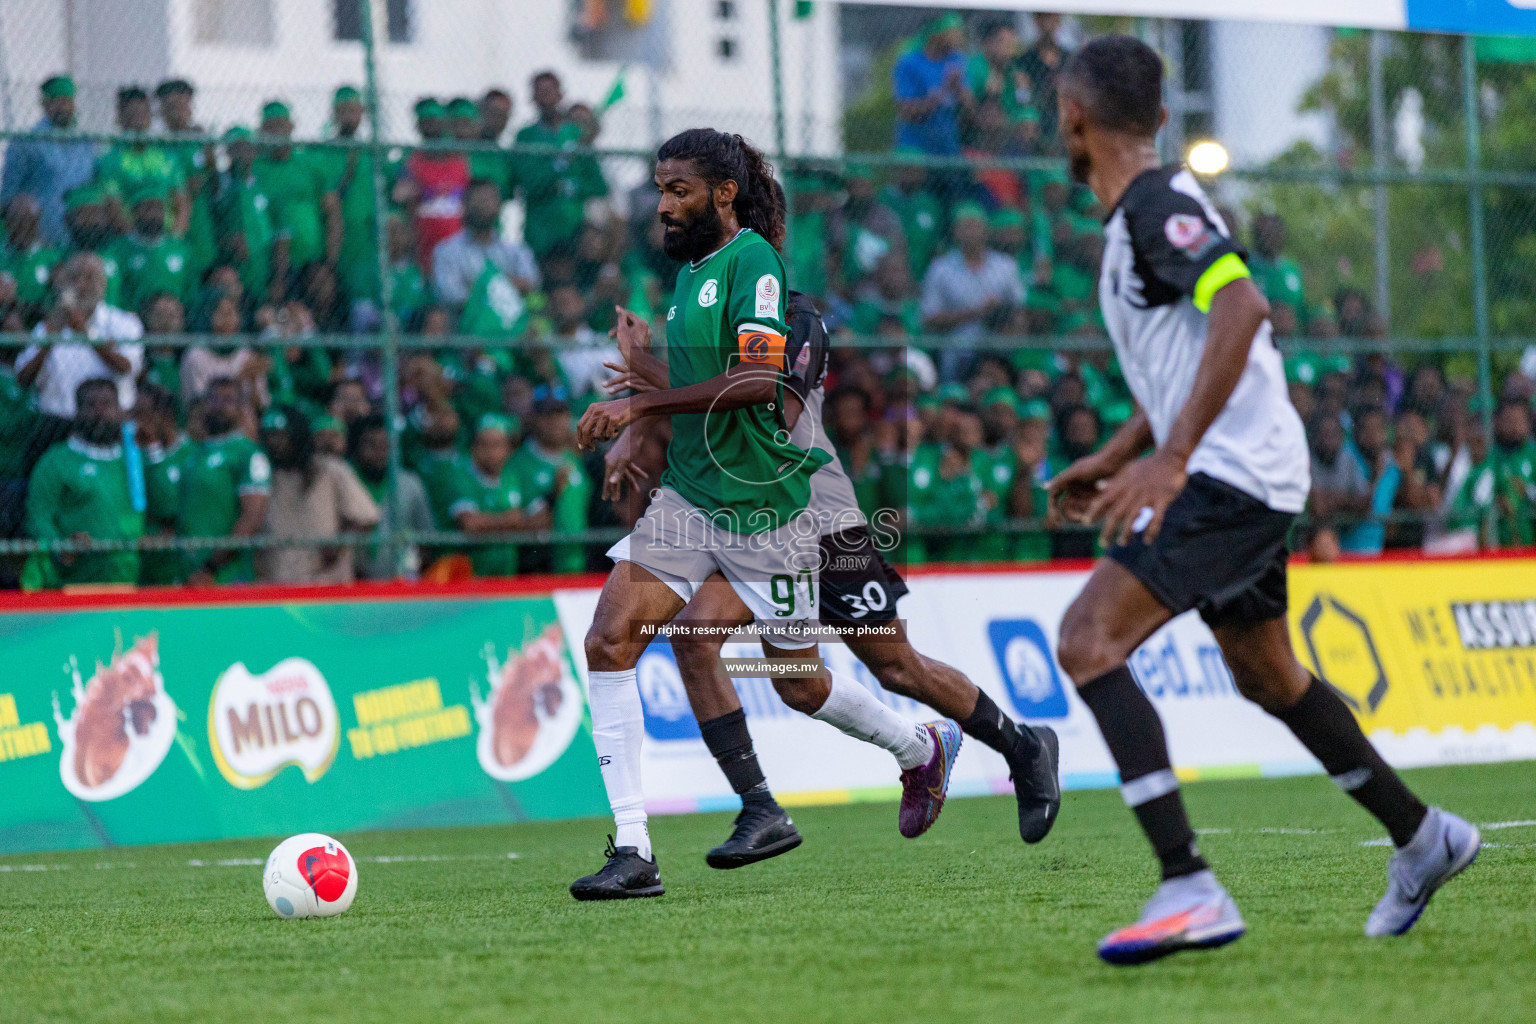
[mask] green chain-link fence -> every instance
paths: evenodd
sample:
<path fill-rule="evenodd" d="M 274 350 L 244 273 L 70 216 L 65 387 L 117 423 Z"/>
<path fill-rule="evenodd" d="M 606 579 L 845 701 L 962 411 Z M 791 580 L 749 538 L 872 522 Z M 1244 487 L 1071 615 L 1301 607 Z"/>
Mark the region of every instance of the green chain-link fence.
<path fill-rule="evenodd" d="M 597 398 L 614 305 L 663 324 L 672 269 L 658 249 L 648 185 L 655 143 L 697 122 L 740 131 L 771 154 L 791 206 L 786 256 L 793 286 L 820 298 L 837 347 L 827 416 L 864 501 L 902 507 L 912 558 L 1000 559 L 1092 554 L 1092 536 L 1044 531 L 1040 482 L 1132 408 L 1096 315 L 1097 214 L 1091 197 L 1067 181 L 1028 55 L 1045 45 L 1032 18 L 969 11 L 960 26 L 969 94 L 953 156 L 897 146 L 896 65 L 928 35 L 935 12 L 755 0 L 582 4 L 557 12 L 580 59 L 557 70 L 567 91 L 543 121 L 486 38 L 509 38 L 520 79 L 546 63 L 496 3 L 452 26 L 425 4 L 337 1 L 317 16 L 327 39 L 280 62 L 261 48 L 289 31 L 275 5 L 204 2 L 186 19 L 117 24 L 94 3 L 86 56 L 110 53 L 113 38 L 164 53 L 164 86 L 143 97 L 119 90 L 152 74 L 126 57 L 95 62 L 70 85 L 77 121 L 33 127 L 67 89 L 55 75 L 69 66 L 49 4 L 0 6 L 7 165 L 86 166 L 55 211 L 10 203 L 0 303 L 13 373 L 0 382 L 0 575 L 14 585 L 484 574 L 595 569 L 637 508 L 600 499 L 602 460 L 571 449 L 570 417 Z M 1406 482 L 1385 506 L 1376 491 L 1317 518 L 1344 536 L 1367 524 L 1392 545 L 1529 543 L 1536 486 L 1527 446 L 1502 446 L 1495 411 L 1529 403 L 1536 324 L 1527 250 L 1536 244 L 1536 182 L 1524 137 L 1536 81 L 1525 53 L 1457 37 L 1308 30 L 1278 60 L 1311 68 L 1306 88 L 1285 101 L 1294 140 L 1277 152 L 1249 122 L 1276 115 L 1263 74 L 1233 86 L 1241 26 L 1091 18 L 1065 26 L 1066 46 L 1101 30 L 1135 31 L 1169 56 L 1170 160 L 1198 139 L 1228 136 L 1234 165 L 1206 182 L 1255 255 L 1303 413 L 1343 418 L 1372 488 L 1390 460 Z M 964 220 L 980 217 L 989 246 L 1017 263 L 1021 295 L 957 326 L 925 302 L 925 284 Z M 457 224 L 432 204 L 473 177 L 496 183 L 493 261 L 439 282 L 427 240 Z M 115 380 L 118 417 L 135 408 L 133 442 L 114 454 L 114 424 L 82 424 L 75 386 L 94 375 Z M 357 468 L 290 469 L 297 418 L 323 449 Z M 673 67 L 711 61 L 719 89 L 683 88 Z M 110 321 L 98 303 L 137 313 L 147 336 Z M 1360 425 L 1381 405 L 1395 412 L 1382 439 Z M 195 87 L 196 118 L 177 119 L 183 79 Z M 418 107 L 423 94 L 474 101 Z"/>

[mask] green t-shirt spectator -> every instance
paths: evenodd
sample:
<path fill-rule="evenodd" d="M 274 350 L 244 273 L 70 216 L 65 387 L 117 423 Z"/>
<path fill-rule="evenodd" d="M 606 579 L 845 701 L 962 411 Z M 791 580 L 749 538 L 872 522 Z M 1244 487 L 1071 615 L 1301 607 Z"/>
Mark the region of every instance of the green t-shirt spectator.
<path fill-rule="evenodd" d="M 17 298 L 22 304 L 37 307 L 48 301 L 52 271 L 64 257 L 64 250 L 36 242 L 25 249 L 15 249 L 8 245 L 0 250 L 0 272 L 9 272 L 17 283 Z"/>
<path fill-rule="evenodd" d="M 13 368 L 4 367 L 0 369 L 0 480 L 19 480 L 24 476 L 26 468 L 26 449 L 33 432 L 38 427 L 37 412 L 31 394 L 18 383 Z"/>
<path fill-rule="evenodd" d="M 339 284 L 350 298 L 376 297 L 378 293 L 377 234 L 372 157 L 367 151 L 324 147 L 311 150 L 311 157 L 320 167 L 326 183 L 325 190 L 336 192 L 340 202 L 343 236 L 338 258 Z"/>
<path fill-rule="evenodd" d="M 310 150 L 294 146 L 284 160 L 268 155 L 258 156 L 252 167 L 253 176 L 268 200 L 271 219 L 277 237 L 288 237 L 290 246 L 290 266 L 296 269 L 325 256 L 325 242 L 322 200 L 330 189 L 323 165 Z"/>
<path fill-rule="evenodd" d="M 113 260 L 119 268 L 118 306 L 137 313 L 147 299 L 160 292 L 170 292 L 189 309 L 198 290 L 190 248 L 185 242 L 163 234 L 154 239 L 148 239 L 132 232 L 109 244 L 103 255 Z"/>
<path fill-rule="evenodd" d="M 271 478 L 270 461 L 256 443 L 237 431 L 220 436 L 208 438 L 188 453 L 182 465 L 176 531 L 181 537 L 228 537 L 240 516 L 242 496 L 249 494 L 269 494 Z M 254 561 L 248 548 L 223 565 L 215 575 L 219 583 L 254 581 Z M 206 548 L 186 552 L 183 571 L 189 576 L 206 564 L 210 553 Z"/>
<path fill-rule="evenodd" d="M 552 529 L 557 532 L 584 531 L 588 525 L 588 512 L 593 492 L 593 484 L 575 451 L 548 452 L 529 439 L 512 457 L 508 466 L 520 482 L 523 495 L 529 505 L 542 501 L 552 507 Z M 586 553 L 582 544 L 563 544 L 554 546 L 553 571 L 564 573 L 584 571 L 586 564 Z M 559 475 L 563 471 L 565 475 L 563 486 L 555 493 Z"/>
<path fill-rule="evenodd" d="M 217 169 L 207 165 L 204 144 L 189 141 L 185 142 L 171 142 L 164 147 L 174 163 L 190 201 L 188 228 L 184 238 L 191 252 L 195 274 L 199 277 L 215 261 L 217 253 L 213 211 L 213 198 Z"/>
<path fill-rule="evenodd" d="M 455 480 L 454 495 L 449 507 L 450 521 L 456 523 L 457 516 L 466 511 L 476 511 L 487 514 L 503 513 L 524 508 L 524 498 L 521 483 L 510 461 L 498 478 L 486 478 L 470 460 L 465 460 Z M 469 546 L 468 554 L 475 576 L 515 576 L 518 568 L 518 549 L 514 544 L 478 543 Z"/>
<path fill-rule="evenodd" d="M 122 445 L 91 445 L 76 436 L 52 447 L 40 459 L 31 477 L 26 503 L 26 529 L 29 536 L 39 541 L 66 540 L 81 532 L 96 540 L 136 541 L 144 535 L 145 513 L 133 509 Z M 37 553 L 27 575 L 36 582 L 40 571 L 42 585 L 86 583 L 137 583 L 141 561 L 136 550 L 76 553 L 67 565 L 55 554 Z"/>
<path fill-rule="evenodd" d="M 322 405 L 333 373 L 333 360 L 324 347 L 309 345 L 296 348 L 292 353 L 288 346 L 273 346 L 268 352 L 273 364 L 268 376 L 268 389 L 274 403 L 296 405 L 311 416 L 323 412 Z"/>
<path fill-rule="evenodd" d="M 146 492 L 146 531 L 151 534 L 175 534 L 179 511 L 182 470 L 194 446 L 183 436 L 171 448 L 161 451 L 146 451 L 144 459 Z M 146 586 L 171 585 L 180 582 L 183 569 L 183 554 L 175 550 L 144 551 L 141 556 L 140 582 Z"/>
<path fill-rule="evenodd" d="M 220 249 L 229 251 L 234 236 L 243 236 L 246 256 L 237 264 L 243 287 L 252 297 L 265 298 L 271 278 L 271 250 L 275 235 L 271 203 L 265 189 L 253 174 L 241 180 L 225 174 L 221 182 L 214 208 L 215 227 Z"/>
<path fill-rule="evenodd" d="M 1529 441 L 1513 451 L 1504 451 L 1496 447 L 1490 455 L 1497 475 L 1498 492 L 1501 499 L 1500 518 L 1500 546 L 1529 546 L 1536 542 L 1536 477 L 1536 442 Z"/>
<path fill-rule="evenodd" d="M 1272 260 L 1253 252 L 1246 261 L 1255 284 L 1270 302 L 1290 305 L 1295 312 L 1297 325 L 1307 323 L 1305 291 L 1301 268 L 1295 261 L 1284 255 Z"/>
<path fill-rule="evenodd" d="M 880 201 L 896 213 L 900 221 L 907 246 L 910 268 L 914 279 L 921 280 L 929 264 L 943 241 L 943 233 L 945 229 L 943 204 L 934 193 L 924 188 L 906 192 L 894 186 L 888 186 L 880 193 Z"/>
<path fill-rule="evenodd" d="M 423 448 L 413 468 L 422 481 L 434 519 L 440 530 L 452 530 L 456 528 L 449 509 L 460 496 L 459 476 L 468 470 L 460 453 L 452 449 L 444 451 Z"/>
<path fill-rule="evenodd" d="M 608 188 L 597 160 L 590 155 L 571 152 L 554 155 L 525 155 L 519 160 L 516 177 L 525 202 L 524 242 L 541 258 L 561 244 L 574 241 L 582 226 L 586 200 L 608 195 Z M 540 121 L 524 127 L 516 135 L 516 143 L 555 146 L 573 152 L 580 143 L 580 126 L 567 122 L 551 128 Z"/>
<path fill-rule="evenodd" d="M 181 166 L 172 150 L 166 147 L 119 143 L 113 146 L 97 160 L 95 171 L 96 180 L 108 195 L 115 196 L 126 206 L 134 194 L 146 188 L 166 196 L 184 188 L 185 182 Z M 167 202 L 168 218 L 171 205 Z"/>

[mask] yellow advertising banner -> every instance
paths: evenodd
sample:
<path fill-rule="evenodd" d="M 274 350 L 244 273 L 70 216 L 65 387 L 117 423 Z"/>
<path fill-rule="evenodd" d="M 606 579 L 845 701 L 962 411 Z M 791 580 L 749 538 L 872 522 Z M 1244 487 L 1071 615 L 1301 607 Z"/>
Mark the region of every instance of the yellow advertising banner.
<path fill-rule="evenodd" d="M 1494 559 L 1447 562 L 1364 563 L 1324 566 L 1296 565 L 1289 574 L 1291 628 L 1299 659 L 1344 695 L 1368 732 L 1385 729 L 1401 735 L 1418 728 L 1438 732 L 1454 726 L 1469 733 L 1488 726 L 1504 729 L 1536 722 L 1536 559 Z"/>

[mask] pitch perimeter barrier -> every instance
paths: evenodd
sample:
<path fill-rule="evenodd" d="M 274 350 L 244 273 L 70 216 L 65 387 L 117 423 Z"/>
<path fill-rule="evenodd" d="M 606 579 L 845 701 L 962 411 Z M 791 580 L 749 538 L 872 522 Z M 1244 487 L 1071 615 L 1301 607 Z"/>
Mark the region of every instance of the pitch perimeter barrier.
<path fill-rule="evenodd" d="M 583 695 L 586 670 L 581 645 L 599 589 L 511 584 L 446 589 L 360 588 L 349 596 L 313 590 L 185 593 L 151 605 L 127 595 L 10 604 L 0 617 L 10 667 L 0 706 L 0 853 L 273 834 L 316 828 L 331 831 L 515 822 L 606 814 Z M 1293 566 L 1291 583 L 1293 637 L 1302 661 L 1341 692 L 1390 763 L 1402 767 L 1536 758 L 1536 557 Z M 1054 727 L 1062 738 L 1062 779 L 1068 788 L 1113 787 L 1119 779 L 1090 715 L 1054 659 L 1058 623 L 1087 572 L 1055 570 L 917 573 L 900 611 L 915 646 L 962 669 L 1008 713 Z M 1318 766 L 1283 726 L 1238 695 L 1209 630 L 1191 613 L 1161 629 L 1131 658 L 1132 669 L 1163 717 L 1181 779 L 1255 778 L 1317 772 Z M 759 755 L 782 802 L 795 805 L 891 800 L 898 794 L 888 755 L 783 706 L 767 679 L 736 679 Z M 646 730 L 643 771 L 652 812 L 724 811 L 737 805 L 698 734 L 670 648 L 659 636 L 637 666 Z M 954 796 L 1009 792 L 1006 766 L 994 751 L 966 743 L 952 781 Z M 822 657 L 913 719 L 934 717 L 930 709 L 885 692 L 845 647 L 828 644 Z M 751 645 L 732 643 L 726 657 L 759 656 Z"/>

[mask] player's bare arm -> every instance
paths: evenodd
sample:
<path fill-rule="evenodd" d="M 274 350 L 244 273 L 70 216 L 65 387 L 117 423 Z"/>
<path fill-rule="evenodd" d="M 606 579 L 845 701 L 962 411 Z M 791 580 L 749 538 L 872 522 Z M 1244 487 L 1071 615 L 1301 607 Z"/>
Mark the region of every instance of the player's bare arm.
<path fill-rule="evenodd" d="M 712 410 L 724 411 L 772 402 L 778 390 L 777 374 L 763 372 L 763 365 L 743 362 L 733 365 L 724 372 L 697 384 L 645 393 L 589 406 L 577 426 L 577 446 L 588 451 L 597 443 L 615 438 L 625 426 L 640 419 L 684 413 L 703 413 Z"/>
<path fill-rule="evenodd" d="M 1250 279 L 1244 276 L 1227 284 L 1216 293 L 1211 302 L 1208 341 L 1203 351 L 1191 392 L 1174 422 L 1165 443 L 1149 455 L 1125 466 L 1106 482 L 1087 511 L 1089 522 L 1103 517 L 1102 543 L 1126 543 L 1143 508 L 1152 508 L 1152 516 L 1145 528 L 1145 540 L 1150 543 L 1158 534 L 1167 507 L 1185 486 L 1187 463 L 1201 439 L 1227 403 L 1244 372 L 1255 335 L 1269 313 L 1269 304 Z"/>

